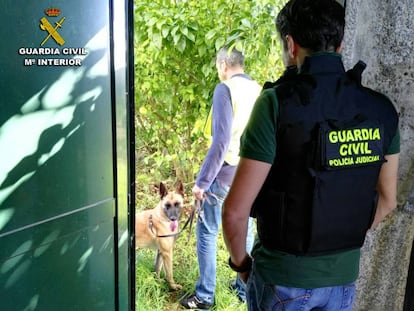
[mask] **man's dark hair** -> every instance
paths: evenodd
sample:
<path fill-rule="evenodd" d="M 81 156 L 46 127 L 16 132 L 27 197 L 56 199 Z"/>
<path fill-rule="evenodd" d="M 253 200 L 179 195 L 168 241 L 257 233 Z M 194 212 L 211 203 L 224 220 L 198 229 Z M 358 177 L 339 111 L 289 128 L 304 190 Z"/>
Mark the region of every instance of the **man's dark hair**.
<path fill-rule="evenodd" d="M 291 35 L 295 42 L 310 53 L 320 51 L 335 52 L 340 45 L 343 39 L 345 22 L 345 11 L 344 7 L 334 0 L 290 0 L 277 15 L 276 22 L 276 28 L 285 44 L 285 39 L 286 35 Z"/>

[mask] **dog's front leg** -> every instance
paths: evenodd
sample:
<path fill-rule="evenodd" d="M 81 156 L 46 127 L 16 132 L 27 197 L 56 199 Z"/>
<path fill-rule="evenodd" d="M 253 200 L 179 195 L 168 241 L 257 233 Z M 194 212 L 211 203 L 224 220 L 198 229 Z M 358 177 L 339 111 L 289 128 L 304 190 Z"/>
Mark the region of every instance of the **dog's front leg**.
<path fill-rule="evenodd" d="M 172 250 L 169 250 L 171 251 L 165 253 L 165 257 L 163 258 L 165 271 L 166 271 L 167 280 L 172 290 L 179 290 L 183 287 L 180 285 L 175 283 L 173 277 L 173 257 Z"/>
<path fill-rule="evenodd" d="M 158 250 L 156 250 L 155 263 L 155 267 L 154 269 L 156 274 L 158 278 L 160 277 L 160 273 L 163 265 L 163 260 L 161 254 L 162 253 Z"/>
<path fill-rule="evenodd" d="M 174 290 L 178 290 L 182 288 L 182 286 L 178 284 L 175 283 L 173 277 L 173 243 L 167 243 L 170 247 L 163 248 L 165 249 L 160 249 L 161 254 L 163 263 L 164 263 L 164 268 L 166 273 L 166 277 L 171 289 Z"/>

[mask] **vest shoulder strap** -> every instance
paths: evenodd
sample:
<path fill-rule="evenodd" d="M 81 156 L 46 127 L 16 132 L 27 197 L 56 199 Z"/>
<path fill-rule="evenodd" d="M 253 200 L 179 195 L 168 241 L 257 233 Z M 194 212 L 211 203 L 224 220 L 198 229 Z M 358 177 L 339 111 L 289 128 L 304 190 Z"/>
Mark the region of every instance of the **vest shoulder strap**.
<path fill-rule="evenodd" d="M 304 105 L 309 102 L 313 91 L 316 87 L 317 83 L 313 76 L 307 73 L 297 73 L 299 74 L 289 76 L 284 79 L 278 84 L 274 86 L 279 103 L 286 99 L 297 101 Z"/>
<path fill-rule="evenodd" d="M 361 60 L 359 60 L 354 66 L 353 68 L 348 70 L 346 73 L 346 75 L 348 79 L 349 80 L 356 83 L 357 85 L 361 86 L 362 76 L 362 74 L 365 69 L 367 65 Z"/>

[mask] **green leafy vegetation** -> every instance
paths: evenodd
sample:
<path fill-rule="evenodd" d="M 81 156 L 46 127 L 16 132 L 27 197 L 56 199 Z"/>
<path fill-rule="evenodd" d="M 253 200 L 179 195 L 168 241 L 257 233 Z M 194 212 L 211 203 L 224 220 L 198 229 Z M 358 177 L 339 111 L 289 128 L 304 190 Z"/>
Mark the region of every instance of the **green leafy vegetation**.
<path fill-rule="evenodd" d="M 192 202 L 191 190 L 197 173 L 208 148 L 207 141 L 202 132 L 211 104 L 214 87 L 219 82 L 215 66 L 215 56 L 218 49 L 225 45 L 233 46 L 243 51 L 245 55 L 245 71 L 261 84 L 267 81 L 276 79 L 283 70 L 279 43 L 274 24 L 275 17 L 284 2 L 280 0 L 200 1 L 186 0 L 134 0 L 134 45 L 135 73 L 136 175 L 137 190 L 136 194 L 137 210 L 154 207 L 159 194 L 152 192 L 150 186 L 161 181 L 171 184 L 178 180 L 183 181 L 187 194 L 187 214 Z M 153 251 L 137 251 L 137 310 L 179 310 L 176 300 L 187 291 L 193 291 L 198 274 L 194 239 L 187 244 L 185 238 L 179 237 L 175 253 L 175 279 L 185 287 L 177 293 L 169 293 L 167 284 L 157 281 L 151 273 L 153 266 Z M 244 310 L 244 305 L 238 306 L 238 301 L 234 294 L 227 291 L 228 281 L 234 274 L 228 269 L 226 261 L 228 256 L 221 237 L 219 237 L 217 310 Z"/>

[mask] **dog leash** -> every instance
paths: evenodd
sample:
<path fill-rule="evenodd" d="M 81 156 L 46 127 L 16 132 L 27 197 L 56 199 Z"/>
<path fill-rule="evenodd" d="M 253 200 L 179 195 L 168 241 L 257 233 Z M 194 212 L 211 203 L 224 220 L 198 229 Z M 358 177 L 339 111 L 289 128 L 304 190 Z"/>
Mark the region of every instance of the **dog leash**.
<path fill-rule="evenodd" d="M 203 200 L 198 200 L 197 198 L 194 202 L 193 207 L 188 220 L 183 229 L 184 229 L 189 221 L 189 225 L 190 224 L 187 242 L 188 243 L 190 239 L 192 231 L 192 225 L 194 218 L 195 215 L 198 214 L 199 220 L 201 223 L 202 221 L 203 207 L 203 201 L 206 200 L 209 204 L 213 206 L 217 204 L 218 197 L 213 193 L 209 192 L 203 194 Z M 215 201 L 214 205 L 213 203 L 209 197 L 212 197 Z"/>
<path fill-rule="evenodd" d="M 191 236 L 193 220 L 194 220 L 194 215 L 200 212 L 201 211 L 202 201 L 197 199 L 194 202 L 193 207 L 190 213 L 190 215 L 184 227 L 184 229 L 189 222 L 189 231 L 187 239 L 187 244 L 189 241 Z"/>

